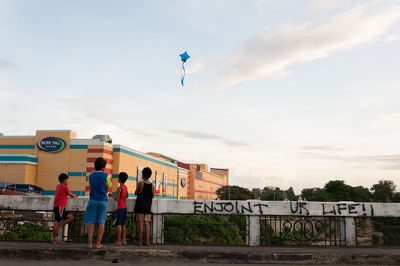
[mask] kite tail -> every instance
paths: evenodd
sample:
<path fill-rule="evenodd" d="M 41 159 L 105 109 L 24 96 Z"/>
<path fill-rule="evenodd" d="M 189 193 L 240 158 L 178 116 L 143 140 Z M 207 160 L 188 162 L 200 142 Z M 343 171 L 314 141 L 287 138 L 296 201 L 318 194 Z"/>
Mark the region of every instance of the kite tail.
<path fill-rule="evenodd" d="M 183 81 L 184 83 L 185 71 L 184 63 L 186 62 L 182 62 L 181 78 L 181 83 L 183 87 L 184 85 Z"/>

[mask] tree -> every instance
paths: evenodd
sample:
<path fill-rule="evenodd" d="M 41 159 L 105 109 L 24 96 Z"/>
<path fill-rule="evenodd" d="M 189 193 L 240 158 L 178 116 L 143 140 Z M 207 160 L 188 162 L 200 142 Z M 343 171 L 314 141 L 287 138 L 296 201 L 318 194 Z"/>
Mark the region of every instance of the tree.
<path fill-rule="evenodd" d="M 370 202 L 374 200 L 374 198 L 372 194 L 367 187 L 358 186 L 356 187 L 350 187 L 350 192 L 351 200 L 357 202 Z"/>
<path fill-rule="evenodd" d="M 322 201 L 320 202 L 330 201 L 330 199 L 329 195 L 324 189 L 318 188 L 305 188 L 307 189 L 303 189 L 301 193 L 302 198 L 307 200 L 308 201 Z"/>
<path fill-rule="evenodd" d="M 297 200 L 298 197 L 296 196 L 294 192 L 293 187 L 289 187 L 289 189 L 285 191 L 286 196 L 287 194 L 287 199 L 291 201 L 293 201 Z"/>
<path fill-rule="evenodd" d="M 332 180 L 334 181 L 330 181 L 325 185 L 324 189 L 329 195 L 330 200 L 335 202 L 342 201 L 351 201 L 350 192 L 351 187 L 350 186 L 345 184 L 343 180 Z"/>
<path fill-rule="evenodd" d="M 220 188 L 216 191 L 216 195 L 217 193 L 219 199 L 226 200 L 230 199 L 233 200 L 242 200 L 253 199 L 255 198 L 255 194 L 251 191 L 249 189 L 238 186 L 225 186 Z"/>
<path fill-rule="evenodd" d="M 400 203 L 400 192 L 396 192 L 392 194 L 392 202 Z"/>
<path fill-rule="evenodd" d="M 392 202 L 393 193 L 396 187 L 396 186 L 393 181 L 389 180 L 380 180 L 378 184 L 374 184 L 371 189 L 372 192 L 373 190 L 373 194 L 375 201 L 380 202 Z"/>

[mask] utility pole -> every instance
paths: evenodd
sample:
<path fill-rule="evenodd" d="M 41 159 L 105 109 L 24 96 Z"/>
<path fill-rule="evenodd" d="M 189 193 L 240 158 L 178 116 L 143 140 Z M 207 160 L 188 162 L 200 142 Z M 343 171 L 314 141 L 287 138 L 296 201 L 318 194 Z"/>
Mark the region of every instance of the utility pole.
<path fill-rule="evenodd" d="M 6 190 L 7 184 L 7 172 L 8 164 L 5 164 L 5 177 L 4 190 Z"/>
<path fill-rule="evenodd" d="M 84 170 L 85 163 L 84 165 L 84 163 L 80 163 L 81 168 L 82 166 L 81 179 L 80 194 L 80 196 L 82 196 L 83 190 L 82 191 L 83 187 L 83 174 L 85 173 L 85 177 L 86 175 L 86 170 L 84 173 L 83 169 Z"/>

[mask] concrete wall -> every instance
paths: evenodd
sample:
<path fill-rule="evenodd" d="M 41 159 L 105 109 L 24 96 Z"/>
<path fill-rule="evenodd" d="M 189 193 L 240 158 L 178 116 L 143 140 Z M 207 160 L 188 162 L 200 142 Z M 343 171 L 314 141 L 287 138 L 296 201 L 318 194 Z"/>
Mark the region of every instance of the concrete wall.
<path fill-rule="evenodd" d="M 300 202 L 266 201 L 253 200 L 245 201 L 207 201 L 160 199 L 153 199 L 152 212 L 158 214 L 168 213 L 191 214 L 213 214 L 254 216 L 263 215 L 304 216 L 329 216 L 352 217 L 400 217 L 400 203 L 365 203 L 343 202 Z M 0 209 L 27 210 L 47 210 L 52 211 L 54 196 L 6 196 L 0 195 Z M 67 209 L 77 211 L 85 211 L 88 197 L 82 197 L 80 198 L 69 198 L 67 204 Z M 128 212 L 132 212 L 135 201 L 132 197 L 127 200 L 127 206 Z M 113 211 L 116 207 L 114 199 L 109 199 L 109 211 Z"/>

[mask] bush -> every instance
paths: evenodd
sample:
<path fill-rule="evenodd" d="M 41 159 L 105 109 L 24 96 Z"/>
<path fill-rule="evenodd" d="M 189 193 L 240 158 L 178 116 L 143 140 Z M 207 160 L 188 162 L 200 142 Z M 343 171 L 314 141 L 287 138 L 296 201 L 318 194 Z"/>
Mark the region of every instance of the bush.
<path fill-rule="evenodd" d="M 52 232 L 48 229 L 41 225 L 37 223 L 30 222 L 26 222 L 25 224 L 19 225 L 14 226 L 10 231 L 7 231 L 1 235 L 0 236 L 0 240 L 8 240 L 21 241 L 19 240 L 28 241 L 51 241 L 52 239 Z"/>

